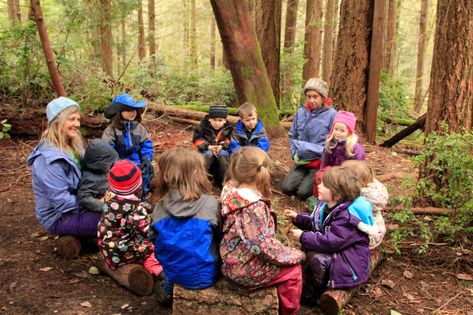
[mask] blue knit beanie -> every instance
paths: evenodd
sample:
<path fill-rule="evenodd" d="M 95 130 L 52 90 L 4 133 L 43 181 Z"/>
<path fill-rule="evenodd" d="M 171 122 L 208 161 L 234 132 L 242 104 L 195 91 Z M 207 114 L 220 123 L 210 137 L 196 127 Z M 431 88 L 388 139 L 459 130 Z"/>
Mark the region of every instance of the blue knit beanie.
<path fill-rule="evenodd" d="M 71 106 L 75 106 L 79 110 L 80 110 L 80 106 L 74 101 L 68 98 L 61 96 L 51 101 L 47 106 L 46 111 L 48 123 L 49 126 L 51 123 L 62 111 Z"/>

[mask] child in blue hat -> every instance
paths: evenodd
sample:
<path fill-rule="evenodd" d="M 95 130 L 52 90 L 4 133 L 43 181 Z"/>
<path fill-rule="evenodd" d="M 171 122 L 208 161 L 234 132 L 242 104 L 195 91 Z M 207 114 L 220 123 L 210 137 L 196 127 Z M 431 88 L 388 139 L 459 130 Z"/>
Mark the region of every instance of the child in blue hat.
<path fill-rule="evenodd" d="M 124 93 L 115 97 L 111 104 L 105 111 L 105 117 L 110 119 L 110 124 L 103 133 L 102 138 L 111 144 L 117 152 L 120 159 L 127 159 L 139 166 L 142 171 L 143 181 L 143 197 L 151 190 L 150 186 L 151 180 L 154 174 L 152 164 L 154 151 L 152 140 L 149 138 L 147 129 L 141 124 L 141 110 L 147 105 L 145 100 L 136 101 L 131 95 Z"/>

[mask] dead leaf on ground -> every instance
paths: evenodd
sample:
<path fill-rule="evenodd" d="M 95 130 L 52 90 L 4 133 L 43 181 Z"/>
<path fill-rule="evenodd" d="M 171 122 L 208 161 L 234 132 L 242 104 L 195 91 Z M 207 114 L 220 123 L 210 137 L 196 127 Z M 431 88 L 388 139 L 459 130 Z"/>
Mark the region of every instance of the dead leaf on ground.
<path fill-rule="evenodd" d="M 462 280 L 469 281 L 473 281 L 473 277 L 471 275 L 462 273 L 460 273 L 456 275 L 457 279 Z"/>
<path fill-rule="evenodd" d="M 88 278 L 88 274 L 83 271 L 81 272 L 72 273 L 72 275 L 77 277 L 80 278 L 84 279 Z"/>
<path fill-rule="evenodd" d="M 36 233 L 32 233 L 31 236 L 30 234 L 31 238 L 35 238 L 39 236 L 41 234 L 37 232 L 34 232 Z"/>
<path fill-rule="evenodd" d="M 384 280 L 384 278 L 381 282 L 382 285 L 391 289 L 395 287 L 395 283 L 391 280 Z"/>
<path fill-rule="evenodd" d="M 121 309 L 125 309 L 130 306 L 129 305 L 129 304 L 125 304 L 121 306 Z"/>
<path fill-rule="evenodd" d="M 383 290 L 379 287 L 375 287 L 371 292 L 372 295 L 376 298 L 378 298 L 384 295 L 384 294 Z"/>
<path fill-rule="evenodd" d="M 45 268 L 40 268 L 39 271 L 41 271 L 45 272 L 49 271 L 53 269 L 52 267 L 43 267 Z"/>
<path fill-rule="evenodd" d="M 85 302 L 80 303 L 81 306 L 89 308 L 92 308 L 92 306 L 90 302 L 87 301 Z"/>
<path fill-rule="evenodd" d="M 420 300 L 416 298 L 416 297 L 411 294 L 407 293 L 405 293 L 402 295 L 408 299 L 410 303 L 420 303 Z"/>
<path fill-rule="evenodd" d="M 80 280 L 78 279 L 72 279 L 67 282 L 70 284 L 74 284 L 80 282 Z"/>
<path fill-rule="evenodd" d="M 413 273 L 407 270 L 406 269 L 403 273 L 404 277 L 409 278 L 407 279 L 412 279 L 414 277 Z"/>
<path fill-rule="evenodd" d="M 395 310 L 391 310 L 390 313 L 390 315 L 401 315 L 403 314 Z"/>
<path fill-rule="evenodd" d="M 13 281 L 15 282 L 10 283 L 9 288 L 11 293 L 13 293 L 13 292 L 17 285 L 17 281 Z"/>
<path fill-rule="evenodd" d="M 39 237 L 38 240 L 40 241 L 44 241 L 48 239 L 50 237 L 46 235 L 46 236 Z"/>

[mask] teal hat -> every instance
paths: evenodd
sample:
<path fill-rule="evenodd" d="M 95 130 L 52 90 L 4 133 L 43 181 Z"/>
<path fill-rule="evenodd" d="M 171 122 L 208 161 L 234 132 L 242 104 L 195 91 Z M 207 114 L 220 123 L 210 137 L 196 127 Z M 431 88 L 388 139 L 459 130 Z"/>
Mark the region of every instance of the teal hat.
<path fill-rule="evenodd" d="M 52 100 L 47 106 L 46 111 L 48 123 L 49 126 L 53 120 L 64 110 L 69 107 L 73 106 L 77 107 L 78 110 L 80 110 L 80 106 L 74 101 L 68 98 L 62 96 Z"/>

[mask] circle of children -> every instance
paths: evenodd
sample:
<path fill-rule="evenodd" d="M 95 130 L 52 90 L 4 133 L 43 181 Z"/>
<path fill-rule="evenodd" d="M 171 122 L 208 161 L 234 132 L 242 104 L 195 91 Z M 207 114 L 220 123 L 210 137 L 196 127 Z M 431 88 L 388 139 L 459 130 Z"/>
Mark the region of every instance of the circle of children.
<path fill-rule="evenodd" d="M 388 195 L 385 186 L 375 179 L 369 166 L 364 161 L 364 151 L 355 132 L 356 117 L 351 113 L 334 109 L 328 96 L 328 85 L 319 78 L 310 78 L 304 88 L 306 103 L 298 109 L 289 132 L 291 154 L 295 164 L 282 182 L 282 192 L 305 200 L 313 195 L 319 200 L 311 213 L 285 210 L 284 215 L 295 227 L 289 231 L 289 238 L 300 243 L 302 250 L 283 245 L 276 235 L 276 220 L 271 210 L 270 159 L 267 153 L 270 143 L 254 106 L 246 102 L 239 109 L 240 121 L 233 127 L 227 120 L 227 108 L 223 105 L 211 106 L 208 114 L 194 131 L 193 144 L 197 150 L 178 148 L 162 153 L 157 161 L 156 174 L 153 169 L 153 145 L 144 126 L 140 123 L 145 101 L 136 101 L 128 94 L 118 95 L 104 113 L 111 120 L 101 139 L 92 140 L 84 152 L 80 130 L 80 106 L 71 99 L 60 97 L 50 102 L 47 107 L 48 128 L 27 160 L 32 169 L 33 188 L 36 201 L 36 215 L 40 224 L 55 235 L 97 236 L 100 251 L 109 267 L 113 269 L 128 263 L 140 263 L 160 280 L 156 290 L 158 301 L 170 305 L 174 284 L 190 289 L 203 289 L 215 284 L 220 274 L 234 283 L 249 290 L 276 286 L 282 314 L 297 314 L 300 303 L 313 304 L 326 288 L 351 288 L 367 282 L 370 260 L 370 251 L 379 246 L 386 231 L 381 211 L 387 205 Z M 210 173 L 224 183 L 220 200 L 211 195 Z M 154 173 L 156 184 L 153 194 L 157 201 L 153 211 L 146 199 Z"/>

